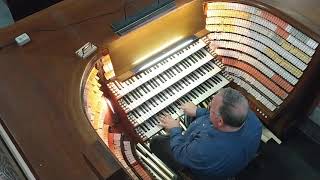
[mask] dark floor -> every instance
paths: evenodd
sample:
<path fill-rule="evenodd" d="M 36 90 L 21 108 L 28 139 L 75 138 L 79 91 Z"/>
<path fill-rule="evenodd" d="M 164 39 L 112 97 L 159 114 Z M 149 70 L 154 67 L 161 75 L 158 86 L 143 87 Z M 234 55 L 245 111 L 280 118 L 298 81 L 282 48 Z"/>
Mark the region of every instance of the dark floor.
<path fill-rule="evenodd" d="M 320 153 L 320 145 L 310 140 L 306 135 L 301 132 L 297 130 L 291 136 L 288 140 L 280 145 L 276 144 L 274 141 L 270 141 L 266 144 L 263 144 L 261 148 L 261 154 L 257 158 L 238 178 L 240 180 L 307 180 L 320 180 L 320 156 L 316 153 Z"/>

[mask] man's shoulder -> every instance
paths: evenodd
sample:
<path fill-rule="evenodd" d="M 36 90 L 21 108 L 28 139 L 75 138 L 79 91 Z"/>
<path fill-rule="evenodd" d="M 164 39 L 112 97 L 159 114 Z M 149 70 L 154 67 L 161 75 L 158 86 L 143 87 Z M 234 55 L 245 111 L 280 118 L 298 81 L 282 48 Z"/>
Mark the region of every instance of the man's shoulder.
<path fill-rule="evenodd" d="M 262 128 L 262 124 L 260 120 L 254 112 L 250 110 L 248 113 L 247 122 L 249 126 L 254 126 L 258 128 Z"/>

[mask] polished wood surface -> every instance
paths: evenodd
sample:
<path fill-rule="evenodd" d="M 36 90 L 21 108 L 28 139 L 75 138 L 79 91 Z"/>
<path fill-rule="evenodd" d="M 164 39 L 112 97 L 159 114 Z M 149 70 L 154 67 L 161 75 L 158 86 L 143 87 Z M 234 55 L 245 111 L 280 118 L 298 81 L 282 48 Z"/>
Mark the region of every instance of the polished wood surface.
<path fill-rule="evenodd" d="M 92 42 L 101 50 L 109 46 L 112 41 L 120 38 L 111 31 L 110 25 L 114 20 L 123 18 L 122 1 L 112 0 L 107 1 L 95 0 L 67 0 L 17 22 L 13 25 L 0 30 L 0 45 L 12 42 L 17 35 L 27 32 L 33 41 L 22 47 L 14 45 L 0 50 L 0 75 L 1 79 L 0 98 L 0 114 L 1 122 L 11 136 L 36 178 L 48 180 L 65 179 L 90 180 L 109 177 L 120 169 L 119 165 L 110 154 L 93 129 L 87 119 L 82 106 L 80 89 L 84 72 L 91 58 L 83 60 L 75 56 L 74 52 L 87 42 Z M 294 19 L 298 20 L 313 32 L 319 34 L 320 20 L 319 3 L 315 0 L 297 1 L 289 1 L 275 0 L 271 1 L 261 0 L 287 13 Z M 81 23 L 75 23 L 95 16 L 99 16 Z M 186 1 L 180 0 L 176 3 L 180 6 Z M 114 12 L 113 14 L 100 16 L 108 12 Z M 72 23 L 77 24 L 67 26 Z"/>

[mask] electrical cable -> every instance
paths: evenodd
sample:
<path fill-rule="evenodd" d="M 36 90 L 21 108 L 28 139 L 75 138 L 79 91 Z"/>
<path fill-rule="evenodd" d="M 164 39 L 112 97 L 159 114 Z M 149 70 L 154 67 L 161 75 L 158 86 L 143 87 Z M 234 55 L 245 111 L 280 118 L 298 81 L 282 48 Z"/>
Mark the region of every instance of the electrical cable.
<path fill-rule="evenodd" d="M 60 27 L 54 28 L 42 29 L 38 29 L 32 30 L 26 33 L 43 32 L 50 32 L 62 30 L 69 27 L 76 25 L 78 25 L 91 20 L 101 17 L 110 15 L 115 14 L 121 11 L 129 4 L 133 2 L 133 0 L 132 1 L 128 1 L 124 0 L 124 2 L 122 6 L 117 9 L 113 11 L 104 13 L 90 17 L 84 19 L 68 24 L 64 25 Z M 0 46 L 0 50 L 13 45 L 17 42 L 14 41 L 7 44 Z M 126 12 L 124 12 L 125 14 L 126 17 Z M 124 11 L 126 11 L 125 8 Z"/>
<path fill-rule="evenodd" d="M 6 48 L 15 44 L 17 43 L 14 41 L 11 42 L 4 45 L 0 45 L 0 50 Z"/>
<path fill-rule="evenodd" d="M 122 10 L 123 6 L 122 6 L 117 9 L 113 11 L 104 13 L 94 16 L 83 19 L 79 21 L 74 22 L 57 28 L 45 29 L 40 29 L 32 30 L 26 33 L 43 32 L 47 32 L 58 31 L 66 28 L 72 26 L 80 24 L 91 20 L 94 19 L 101 17 L 111 15 L 120 12 Z M 16 44 L 16 41 L 13 41 L 7 44 L 3 45 L 0 44 L 0 50 L 1 50 L 8 47 L 13 45 Z"/>

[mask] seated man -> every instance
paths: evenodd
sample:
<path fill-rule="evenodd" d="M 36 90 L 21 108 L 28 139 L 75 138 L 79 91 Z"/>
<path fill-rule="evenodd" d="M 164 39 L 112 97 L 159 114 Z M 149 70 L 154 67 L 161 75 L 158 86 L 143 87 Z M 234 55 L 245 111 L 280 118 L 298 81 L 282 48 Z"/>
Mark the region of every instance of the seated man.
<path fill-rule="evenodd" d="M 245 168 L 249 162 L 254 157 L 259 145 L 262 131 L 262 126 L 258 118 L 249 108 L 247 99 L 238 91 L 231 88 L 226 88 L 219 91 L 213 98 L 210 105 L 210 110 L 202 108 L 197 108 L 193 103 L 186 103 L 181 106 L 182 109 L 187 116 L 195 117 L 183 135 L 182 130 L 179 126 L 179 121 L 173 119 L 168 115 L 162 117 L 160 125 L 170 132 L 169 136 L 156 136 L 151 140 L 150 145 L 151 150 L 155 154 L 170 167 L 175 170 L 181 170 L 182 168 L 189 169 L 194 179 L 223 179 L 235 175 Z"/>

